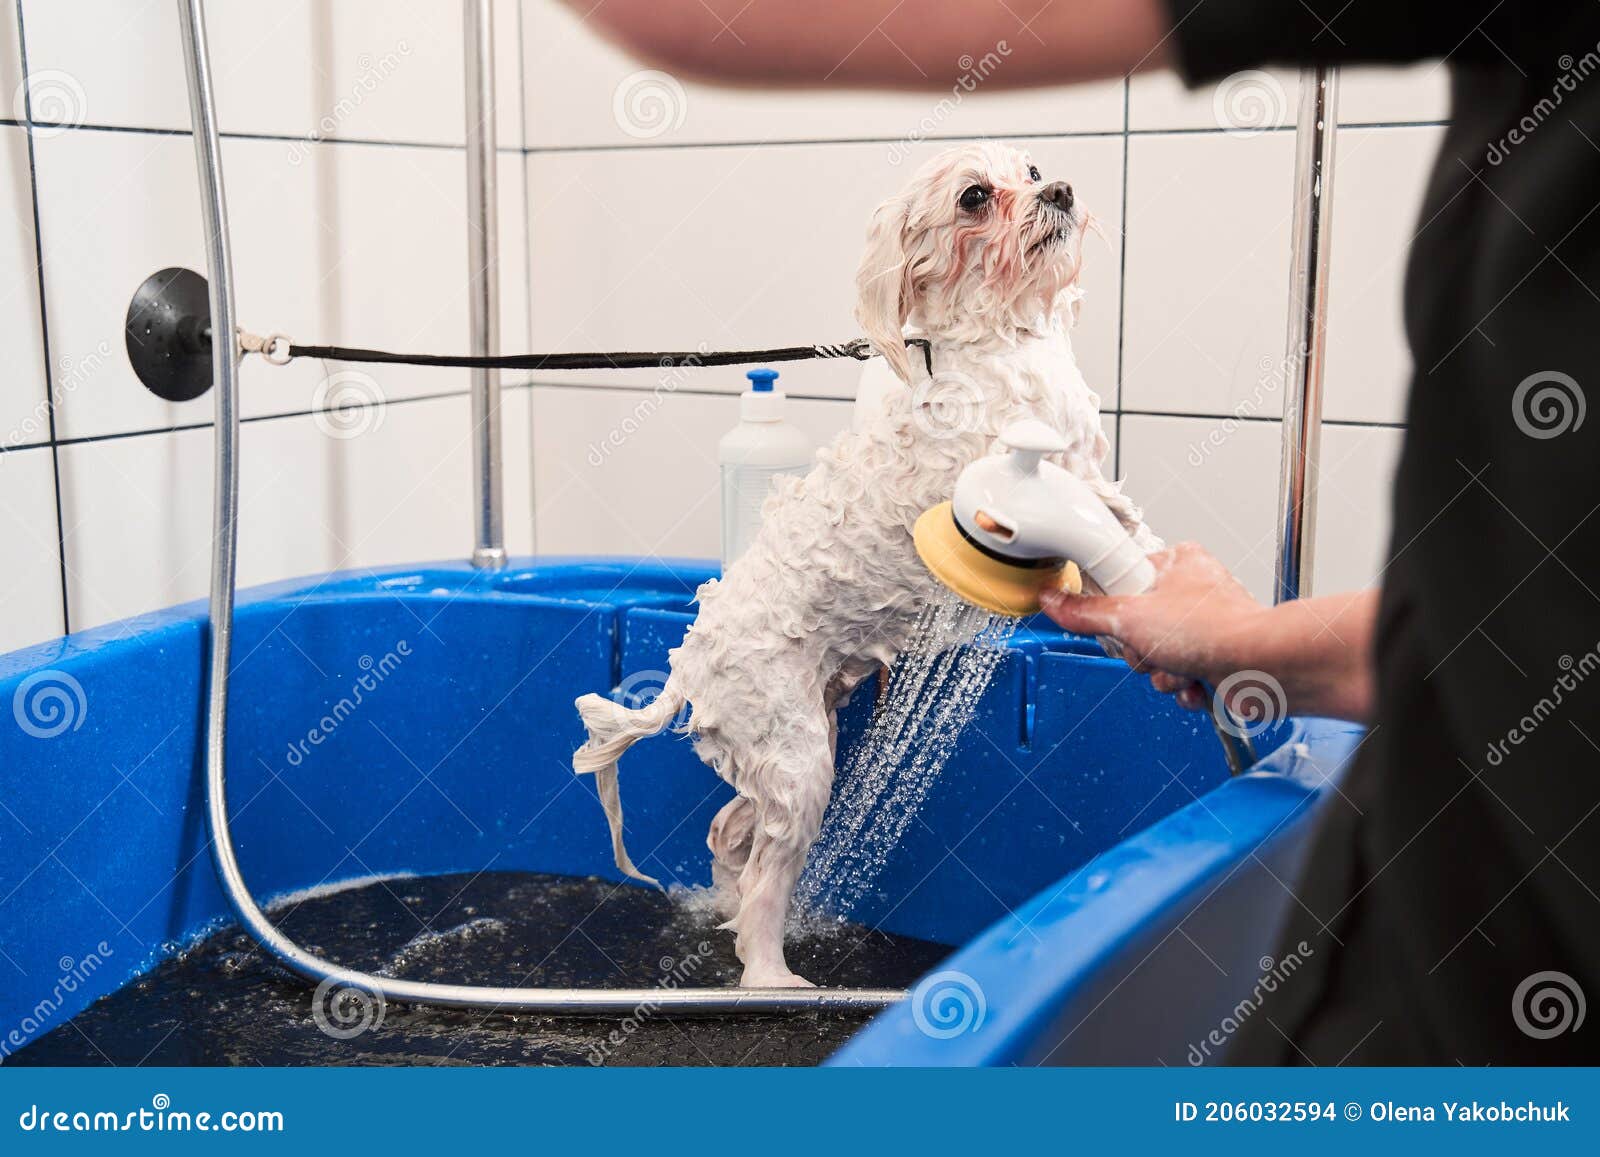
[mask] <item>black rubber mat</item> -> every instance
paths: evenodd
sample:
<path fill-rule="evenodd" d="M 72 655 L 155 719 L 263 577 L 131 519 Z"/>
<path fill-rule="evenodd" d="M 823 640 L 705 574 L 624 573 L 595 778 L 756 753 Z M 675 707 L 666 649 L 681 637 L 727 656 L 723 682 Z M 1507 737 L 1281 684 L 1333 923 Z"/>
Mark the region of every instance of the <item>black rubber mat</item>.
<path fill-rule="evenodd" d="M 572 1018 L 376 1004 L 351 998 L 317 1004 L 310 986 L 276 966 L 238 927 L 229 927 L 96 1004 L 11 1057 L 7 1064 L 60 1065 L 506 1065 L 810 1065 L 823 1060 L 869 1019 L 866 1014 L 834 1012 L 676 1020 L 648 1010 L 633 1018 Z M 484 984 L 571 987 L 721 986 L 735 984 L 740 974 L 729 933 L 714 930 L 716 919 L 700 902 L 596 879 L 516 873 L 385 880 L 275 908 L 273 919 L 297 941 L 346 966 L 411 979 Z M 842 924 L 791 936 L 786 951 L 791 968 L 820 985 L 850 987 L 905 987 L 949 953 L 943 946 Z"/>

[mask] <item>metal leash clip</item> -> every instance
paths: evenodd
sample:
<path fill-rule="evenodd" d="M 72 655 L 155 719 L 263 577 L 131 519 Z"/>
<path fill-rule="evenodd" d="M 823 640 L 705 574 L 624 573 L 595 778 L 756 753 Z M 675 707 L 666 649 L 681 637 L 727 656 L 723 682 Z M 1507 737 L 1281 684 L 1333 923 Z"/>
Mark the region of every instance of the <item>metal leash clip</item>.
<path fill-rule="evenodd" d="M 275 333 L 264 337 L 250 333 L 241 328 L 237 332 L 241 354 L 255 353 L 260 355 L 268 362 L 275 365 L 286 365 L 291 359 L 292 340 L 287 334 Z"/>

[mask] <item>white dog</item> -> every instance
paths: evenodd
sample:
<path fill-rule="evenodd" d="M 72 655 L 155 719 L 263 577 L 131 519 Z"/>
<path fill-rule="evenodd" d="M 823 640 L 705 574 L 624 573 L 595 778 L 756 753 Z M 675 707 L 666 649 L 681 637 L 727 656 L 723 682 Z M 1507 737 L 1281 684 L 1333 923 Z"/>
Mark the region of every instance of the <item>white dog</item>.
<path fill-rule="evenodd" d="M 905 192 L 877 208 L 857 280 L 857 316 L 867 335 L 904 382 L 866 429 L 837 436 L 806 477 L 783 479 L 766 505 L 755 544 L 722 577 L 698 589 L 699 615 L 671 657 L 671 674 L 657 700 L 634 711 L 592 693 L 576 701 L 590 738 L 574 756 L 575 771 L 595 774 L 620 870 L 645 881 L 625 851 L 616 763 L 632 742 L 665 729 L 687 702 L 696 753 L 739 793 L 716 815 L 708 838 L 718 899 L 736 938 L 745 987 L 808 986 L 785 963 L 783 940 L 791 894 L 822 823 L 834 776 L 836 712 L 857 685 L 904 649 L 923 604 L 940 590 L 914 553 L 911 530 L 921 512 L 950 497 L 961 469 L 994 449 L 996 432 L 1020 418 L 1038 418 L 1064 434 L 1071 448 L 1054 460 L 1093 486 L 1146 551 L 1160 548 L 1138 511 L 1100 471 L 1109 446 L 1100 426 L 1099 403 L 1075 364 L 1067 332 L 1075 316 L 1085 219 L 1067 182 L 1043 180 L 1027 154 L 996 142 L 950 148 L 920 170 Z M 932 374 L 902 336 L 908 325 L 930 341 Z"/>

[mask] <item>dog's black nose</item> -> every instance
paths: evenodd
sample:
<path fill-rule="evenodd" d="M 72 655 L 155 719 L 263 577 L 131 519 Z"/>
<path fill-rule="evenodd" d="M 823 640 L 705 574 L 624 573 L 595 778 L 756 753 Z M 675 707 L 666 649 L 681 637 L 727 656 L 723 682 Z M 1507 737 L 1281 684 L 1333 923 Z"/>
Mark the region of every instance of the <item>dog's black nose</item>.
<path fill-rule="evenodd" d="M 1038 195 L 1041 200 L 1046 202 L 1065 212 L 1070 210 L 1075 202 L 1072 187 L 1064 181 L 1055 181 L 1041 189 Z"/>

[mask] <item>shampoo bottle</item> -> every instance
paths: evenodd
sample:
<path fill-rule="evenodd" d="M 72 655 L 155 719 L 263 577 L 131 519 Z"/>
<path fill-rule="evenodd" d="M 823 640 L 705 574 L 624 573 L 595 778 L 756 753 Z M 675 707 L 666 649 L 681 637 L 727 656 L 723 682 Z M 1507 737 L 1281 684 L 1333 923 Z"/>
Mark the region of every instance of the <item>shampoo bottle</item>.
<path fill-rule="evenodd" d="M 785 395 L 774 387 L 778 373 L 762 367 L 747 372 L 752 387 L 740 397 L 740 423 L 723 436 L 718 445 L 722 498 L 721 540 L 723 573 L 753 542 L 760 527 L 762 507 L 778 475 L 807 473 L 813 464 L 814 448 L 806 434 L 784 419 Z"/>

